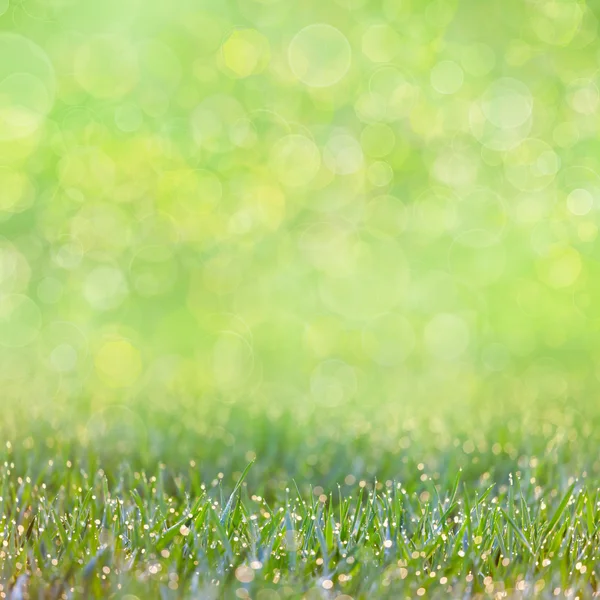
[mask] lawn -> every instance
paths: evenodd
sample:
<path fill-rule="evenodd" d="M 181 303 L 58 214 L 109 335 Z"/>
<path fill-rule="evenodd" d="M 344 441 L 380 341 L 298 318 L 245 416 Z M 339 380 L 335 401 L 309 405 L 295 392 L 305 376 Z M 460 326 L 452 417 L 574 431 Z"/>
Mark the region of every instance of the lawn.
<path fill-rule="evenodd" d="M 167 410 L 145 432 L 117 423 L 83 442 L 71 437 L 69 423 L 51 425 L 38 419 L 32 436 L 5 444 L 1 482 L 3 591 L 9 598 L 50 597 L 113 596 L 127 598 L 288 598 L 543 597 L 591 598 L 597 588 L 600 511 L 599 482 L 600 465 L 589 433 L 599 425 L 597 415 L 589 419 L 573 408 L 540 406 L 527 415 L 517 407 L 499 407 L 493 420 L 488 409 L 462 406 L 463 416 L 393 409 L 395 416 L 375 415 L 370 422 L 359 406 L 345 414 L 331 409 L 303 417 L 285 410 L 269 417 L 233 405 L 221 415 L 224 427 L 205 415 L 189 413 L 186 419 Z"/>
<path fill-rule="evenodd" d="M 595 0 L 146 0 L 0 0 L 0 598 L 183 598 L 300 599 L 592 597 L 599 594 L 600 443 L 600 152 L 599 3 Z"/>

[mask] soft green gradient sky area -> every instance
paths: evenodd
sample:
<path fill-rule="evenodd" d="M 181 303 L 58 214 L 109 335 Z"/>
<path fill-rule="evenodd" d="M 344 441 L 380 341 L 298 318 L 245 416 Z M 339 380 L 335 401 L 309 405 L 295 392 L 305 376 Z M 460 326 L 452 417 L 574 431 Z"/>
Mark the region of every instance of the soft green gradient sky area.
<path fill-rule="evenodd" d="M 0 0 L 0 385 L 4 399 L 67 407 L 82 399 L 95 410 L 106 403 L 179 398 L 298 406 L 310 410 L 351 406 L 513 397 L 524 405 L 536 399 L 572 398 L 597 383 L 600 277 L 598 230 L 600 203 L 600 144 L 597 6 L 576 1 L 414 2 L 356 0 L 120 1 Z"/>

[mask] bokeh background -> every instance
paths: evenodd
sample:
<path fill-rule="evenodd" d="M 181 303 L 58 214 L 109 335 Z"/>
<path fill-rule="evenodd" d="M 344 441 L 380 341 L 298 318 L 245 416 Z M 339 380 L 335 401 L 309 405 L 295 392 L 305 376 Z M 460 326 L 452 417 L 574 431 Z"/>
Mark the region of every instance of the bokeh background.
<path fill-rule="evenodd" d="M 463 446 L 465 459 L 482 449 L 518 458 L 510 439 L 519 430 L 568 440 L 591 435 L 600 363 L 600 248 L 599 3 L 573 0 L 467 1 L 326 0 L 155 1 L 0 0 L 0 385 L 6 434 L 51 453 L 53 435 L 110 453 L 193 456 L 217 447 L 212 465 L 226 464 L 225 455 L 282 457 L 302 447 L 307 469 L 327 470 L 349 452 L 358 472 L 366 455 L 375 469 L 391 453 L 398 457 L 420 436 L 447 447 Z M 335 447 L 327 463 L 317 437 Z M 570 429 L 575 414 L 582 427 Z"/>

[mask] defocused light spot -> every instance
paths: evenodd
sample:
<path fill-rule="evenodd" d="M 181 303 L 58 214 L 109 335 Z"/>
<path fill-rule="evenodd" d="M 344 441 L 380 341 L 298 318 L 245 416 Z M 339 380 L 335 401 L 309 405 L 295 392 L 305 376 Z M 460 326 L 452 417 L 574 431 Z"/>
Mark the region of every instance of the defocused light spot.
<path fill-rule="evenodd" d="M 443 60 L 435 65 L 432 70 L 430 76 L 430 81 L 433 88 L 438 92 L 442 94 L 449 95 L 458 91 L 462 86 L 464 79 L 463 71 L 458 64 L 450 60 Z"/>
<path fill-rule="evenodd" d="M 139 351 L 128 341 L 124 339 L 114 339 L 104 343 L 97 352 L 95 356 L 95 364 L 97 372 L 104 382 L 111 387 L 127 387 L 133 385 L 138 379 L 142 370 L 142 361 Z"/>
<path fill-rule="evenodd" d="M 58 166 L 58 175 L 61 182 L 65 187 L 81 188 L 87 190 L 96 197 L 106 194 L 112 187 L 116 172 L 116 166 L 113 160 L 101 148 L 93 146 L 78 146 L 71 151 L 63 155 Z M 112 208 L 113 212 L 118 209 Z"/>
<path fill-rule="evenodd" d="M 452 152 L 445 152 L 436 158 L 432 168 L 432 172 L 436 179 L 442 183 L 454 188 L 461 188 L 468 187 L 476 180 L 478 165 L 479 161 L 463 152 L 454 151 Z"/>
<path fill-rule="evenodd" d="M 396 237 L 406 228 L 407 218 L 407 209 L 403 202 L 398 198 L 388 195 L 381 195 L 374 198 L 368 203 L 365 209 L 364 222 L 365 227 L 371 234 Z"/>
<path fill-rule="evenodd" d="M 562 0 L 545 0 L 541 2 L 533 2 L 527 6 L 531 11 L 531 24 L 534 31 L 541 40 L 549 44 L 559 46 L 565 46 L 571 42 L 579 29 L 584 12 L 583 8 L 585 4 L 577 1 L 569 2 Z"/>
<path fill-rule="evenodd" d="M 342 276 L 348 274 L 351 270 L 353 245 L 355 241 L 353 228 L 348 224 L 333 222 L 321 222 L 309 226 L 300 236 L 298 242 L 299 247 L 306 260 L 313 266 L 334 276 Z"/>
<path fill-rule="evenodd" d="M 249 233 L 256 225 L 252 211 L 246 209 L 242 209 L 233 214 L 229 219 L 229 226 L 228 230 L 230 234 L 237 235 L 243 235 Z"/>
<path fill-rule="evenodd" d="M 362 51 L 370 60 L 376 63 L 384 63 L 391 62 L 399 53 L 401 49 L 401 39 L 397 32 L 393 28 L 386 24 L 378 24 L 370 26 L 362 36 Z"/>
<path fill-rule="evenodd" d="M 531 116 L 533 105 L 533 100 L 530 92 L 526 85 L 519 81 L 509 78 L 501 78 L 490 84 L 481 99 L 482 109 L 487 119 L 494 125 L 500 128 L 515 128 L 526 122 Z"/>
<path fill-rule="evenodd" d="M 102 35 L 89 38 L 76 52 L 74 62 L 74 74 L 77 81 L 82 88 L 91 95 L 100 98 L 117 98 L 123 96 L 133 88 L 137 82 L 139 75 L 136 49 L 125 38 L 114 35 Z"/>
<path fill-rule="evenodd" d="M 405 317 L 392 313 L 387 313 L 368 323 L 363 330 L 362 341 L 364 351 L 373 361 L 383 366 L 394 366 L 404 361 L 413 352 L 416 340 L 414 330 L 410 323 Z"/>
<path fill-rule="evenodd" d="M 237 567 L 235 571 L 235 576 L 237 580 L 243 583 L 249 583 L 253 581 L 255 576 L 253 569 L 245 565 L 240 565 L 242 566 Z"/>
<path fill-rule="evenodd" d="M 254 146 L 258 140 L 256 129 L 250 119 L 243 118 L 234 124 L 231 130 L 230 136 L 235 146 L 247 148 Z"/>
<path fill-rule="evenodd" d="M 386 116 L 386 106 L 384 98 L 370 92 L 366 92 L 357 97 L 354 106 L 355 112 L 360 120 L 366 123 L 376 122 L 382 120 L 388 120 Z"/>
<path fill-rule="evenodd" d="M 376 161 L 368 167 L 367 175 L 369 180 L 374 186 L 381 187 L 385 187 L 393 180 L 394 172 L 391 166 L 384 161 Z"/>
<path fill-rule="evenodd" d="M 5 293 L 13 293 L 25 291 L 29 282 L 31 273 L 31 269 L 25 256 L 16 249 L 14 245 L 4 238 L 0 237 L 0 290 Z"/>
<path fill-rule="evenodd" d="M 266 37 L 254 29 L 238 29 L 231 34 L 224 43 L 221 49 L 225 66 L 237 77 L 243 78 L 262 71 L 267 65 L 270 58 L 270 50 L 268 41 Z"/>
<path fill-rule="evenodd" d="M 83 294 L 88 303 L 94 308 L 98 310 L 107 310 L 115 308 L 120 305 L 128 294 L 128 287 L 123 273 L 117 268 L 106 266 L 99 266 L 92 270 L 86 277 L 83 287 Z"/>
<path fill-rule="evenodd" d="M 342 361 L 337 359 L 331 359 L 321 363 L 316 367 L 311 375 L 310 382 L 310 387 L 312 396 L 316 404 L 330 407 L 334 407 L 343 404 L 355 395 L 358 386 L 356 374 L 354 368 Z"/>
<path fill-rule="evenodd" d="M 482 158 L 487 161 L 496 161 L 495 155 L 484 154 L 484 150 L 488 149 L 495 152 L 501 152 L 509 150 L 515 147 L 527 138 L 532 126 L 531 119 L 526 120 L 524 124 L 518 127 L 512 128 L 502 128 L 494 125 L 486 119 L 480 107 L 477 103 L 473 103 L 470 108 L 469 117 L 470 128 L 473 135 L 484 147 L 482 150 Z"/>
<path fill-rule="evenodd" d="M 511 78 L 501 78 L 491 84 L 477 102 L 471 104 L 469 114 L 469 122 L 472 133 L 486 148 L 498 151 L 506 151 L 518 145 L 528 136 L 532 126 L 532 119 L 533 99 L 529 90 L 523 83 Z"/>
<path fill-rule="evenodd" d="M 62 268 L 67 269 L 74 269 L 80 264 L 83 256 L 83 250 L 80 243 L 75 239 L 68 239 L 59 246 L 57 246 L 53 252 L 52 258 L 55 263 Z"/>
<path fill-rule="evenodd" d="M 286 199 L 284 194 L 280 187 L 273 182 L 266 178 L 258 177 L 248 181 L 242 190 L 242 202 L 243 208 L 238 212 L 245 215 L 250 224 L 250 228 L 261 227 L 266 227 L 267 229 L 276 230 L 280 225 L 285 215 Z"/>
<path fill-rule="evenodd" d="M 419 95 L 419 89 L 400 71 L 394 67 L 386 66 L 377 70 L 371 77 L 369 84 L 369 95 L 365 97 L 359 97 L 356 109 L 360 118 L 367 121 L 375 121 L 380 120 L 395 121 L 407 117 L 415 105 Z"/>
<path fill-rule="evenodd" d="M 323 159 L 326 166 L 334 173 L 342 175 L 347 175 L 355 172 L 361 169 L 363 165 L 363 156 L 361 146 L 353 136 L 346 134 L 336 134 L 327 141 L 323 150 Z"/>
<path fill-rule="evenodd" d="M 231 96 L 220 94 L 207 98 L 196 107 L 192 113 L 191 120 L 193 136 L 197 145 L 211 152 L 225 152 L 233 148 L 237 124 L 245 117 L 245 113 L 240 103 Z"/>
<path fill-rule="evenodd" d="M 496 243 L 502 234 L 509 220 L 506 207 L 502 199 L 492 189 L 478 187 L 460 199 L 456 204 L 456 225 L 455 229 L 459 237 L 455 238 L 460 244 L 472 247 L 482 247 Z"/>
<path fill-rule="evenodd" d="M 424 342 L 428 351 L 436 358 L 447 360 L 453 360 L 459 358 L 466 350 L 469 344 L 470 335 L 468 326 L 464 320 L 460 316 L 452 314 L 438 314 L 431 319 L 427 324 L 424 331 Z"/>
<path fill-rule="evenodd" d="M 414 232 L 422 237 L 424 242 L 428 238 L 436 238 L 453 229 L 457 221 L 456 209 L 458 205 L 457 199 L 444 190 L 438 190 L 434 188 L 423 192 L 412 205 L 411 226 Z"/>
<path fill-rule="evenodd" d="M 600 98 L 598 88 L 592 81 L 581 79 L 574 82 L 569 86 L 567 98 L 570 105 L 574 110 L 581 114 L 590 115 L 596 112 L 600 103 Z"/>
<path fill-rule="evenodd" d="M 576 249 L 570 246 L 554 246 L 547 257 L 538 262 L 538 272 L 542 280 L 551 287 L 556 288 L 563 288 L 572 285 L 578 278 L 582 269 L 582 263 L 580 254 Z"/>
<path fill-rule="evenodd" d="M 288 50 L 288 58 L 291 70 L 298 79 L 310 87 L 327 87 L 335 84 L 345 76 L 351 66 L 351 47 L 345 36 L 337 29 L 328 24 L 320 23 L 307 26 L 296 34 L 290 43 Z"/>
<path fill-rule="evenodd" d="M 308 185 L 315 177 L 320 167 L 321 159 L 318 147 L 307 137 L 297 134 L 293 134 L 281 138 L 273 147 L 270 154 L 269 162 L 280 182 L 287 187 L 300 187 Z"/>
<path fill-rule="evenodd" d="M 595 199 L 600 197 L 600 175 L 594 170 L 588 166 L 567 166 L 559 171 L 557 183 L 560 187 L 562 193 L 566 195 L 566 200 L 567 210 L 573 214 L 582 216 L 590 212 L 594 207 Z"/>
<path fill-rule="evenodd" d="M 107 252 L 114 257 L 128 250 L 131 240 L 131 231 L 132 225 L 126 212 L 115 203 L 108 202 L 86 204 L 71 221 L 71 230 L 73 234 L 72 243 L 82 246 L 84 251 Z"/>
<path fill-rule="evenodd" d="M 87 339 L 78 327 L 71 322 L 63 321 L 55 321 L 44 327 L 40 335 L 39 346 L 40 353 L 52 370 L 65 373 L 78 369 L 80 373 L 88 353 L 88 346 Z"/>
<path fill-rule="evenodd" d="M 364 152 L 369 156 L 377 158 L 381 158 L 387 156 L 394 148 L 396 141 L 393 129 L 384 123 L 375 123 L 365 126 L 361 134 L 360 142 Z"/>
<path fill-rule="evenodd" d="M 37 305 L 27 296 L 19 294 L 9 294 L 0 296 L 0 345 L 12 348 L 17 348 L 25 346 L 30 343 L 38 336 L 42 321 L 42 317 L 41 312 Z"/>
<path fill-rule="evenodd" d="M 547 187 L 555 177 L 560 165 L 559 159 L 549 144 L 541 140 L 529 138 L 505 155 L 505 171 L 508 181 L 519 190 L 530 192 L 540 191 Z"/>
<path fill-rule="evenodd" d="M 456 12 L 458 4 L 456 0 L 449 1 L 445 0 L 434 0 L 425 5 L 425 16 L 428 23 L 438 30 L 442 30 L 450 24 Z"/>
<path fill-rule="evenodd" d="M 68 344 L 60 344 L 53 349 L 50 355 L 50 362 L 57 371 L 62 372 L 67 372 L 73 370 L 77 363 L 77 353 L 75 349 Z"/>
<path fill-rule="evenodd" d="M 594 199 L 590 192 L 586 189 L 578 188 L 569 193 L 567 197 L 567 206 L 569 211 L 574 215 L 581 216 L 589 213 L 592 208 L 594 203 Z"/>
<path fill-rule="evenodd" d="M 2 32 L 0 36 L 0 140 L 13 140 L 30 135 L 38 129 L 53 106 L 55 90 L 55 77 L 52 65 L 45 52 L 30 40 L 17 34 Z"/>
<path fill-rule="evenodd" d="M 145 235 L 145 241 L 146 245 L 152 245 L 159 241 L 164 242 L 172 242 L 179 239 L 183 232 L 192 229 L 198 224 L 193 221 L 202 216 L 203 224 L 205 228 L 210 221 L 207 217 L 215 214 L 218 204 L 222 197 L 223 187 L 219 178 L 210 171 L 198 169 L 182 169 L 162 173 L 158 183 L 157 195 L 161 207 L 170 212 L 168 216 L 163 213 L 161 229 L 165 227 L 164 218 L 169 220 L 167 239 L 162 240 L 153 238 L 153 226 L 151 221 Z M 152 221 L 156 221 L 156 217 L 153 217 Z"/>
<path fill-rule="evenodd" d="M 598 40 L 598 16 L 589 3 L 585 2 L 580 2 L 579 8 L 581 9 L 582 13 L 581 19 L 575 35 L 571 43 L 574 49 L 581 51 Z"/>

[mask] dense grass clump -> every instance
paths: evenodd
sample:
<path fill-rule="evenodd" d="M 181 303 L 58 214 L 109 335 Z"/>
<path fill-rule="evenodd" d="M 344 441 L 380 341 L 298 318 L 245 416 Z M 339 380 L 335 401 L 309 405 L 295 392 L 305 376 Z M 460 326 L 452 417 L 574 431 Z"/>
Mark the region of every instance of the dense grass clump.
<path fill-rule="evenodd" d="M 238 408 L 239 420 L 230 417 L 227 433 L 237 440 L 228 453 L 219 438 L 195 437 L 181 423 L 179 436 L 168 438 L 169 421 L 156 431 L 155 453 L 162 453 L 166 461 L 118 445 L 118 439 L 105 435 L 112 448 L 55 437 L 48 425 L 38 424 L 35 438 L 18 436 L 3 450 L 1 479 L 2 595 L 12 598 L 67 598 L 109 596 L 128 598 L 320 598 L 511 597 L 591 597 L 597 590 L 600 512 L 599 467 L 588 448 L 592 438 L 579 436 L 586 422 L 565 409 L 570 425 L 552 423 L 550 408 L 534 422 L 506 417 L 506 423 L 483 423 L 477 436 L 472 422 L 466 417 L 454 440 L 443 430 L 434 432 L 424 416 L 407 419 L 396 450 L 388 449 L 385 429 L 356 440 L 349 437 L 351 418 L 313 430 L 314 423 L 304 423 L 302 431 L 313 431 L 313 436 L 295 436 L 292 417 L 283 414 L 275 421 L 255 419 L 253 432 L 269 427 L 268 435 L 261 439 L 245 427 L 250 416 Z M 333 436 L 333 427 L 348 438 L 347 452 Z M 289 454 L 269 454 L 269 444 L 281 444 Z M 225 470 L 215 471 L 221 452 L 226 456 Z M 188 445 L 196 445 L 196 454 L 186 456 Z M 332 467 L 320 472 L 319 463 Z"/>

